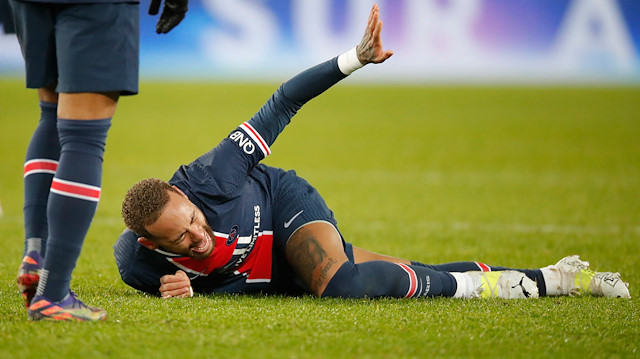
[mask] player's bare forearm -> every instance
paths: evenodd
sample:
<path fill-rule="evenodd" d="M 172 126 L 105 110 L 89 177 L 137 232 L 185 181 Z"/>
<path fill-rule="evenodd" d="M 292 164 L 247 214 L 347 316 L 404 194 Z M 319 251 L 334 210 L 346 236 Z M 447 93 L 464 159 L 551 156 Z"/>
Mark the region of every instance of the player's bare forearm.
<path fill-rule="evenodd" d="M 383 24 L 379 17 L 379 8 L 375 3 L 371 10 L 365 32 L 361 41 L 356 47 L 357 56 L 359 61 L 363 64 L 374 63 L 381 63 L 385 61 L 393 55 L 393 51 L 383 49 L 382 41 L 380 35 Z"/>

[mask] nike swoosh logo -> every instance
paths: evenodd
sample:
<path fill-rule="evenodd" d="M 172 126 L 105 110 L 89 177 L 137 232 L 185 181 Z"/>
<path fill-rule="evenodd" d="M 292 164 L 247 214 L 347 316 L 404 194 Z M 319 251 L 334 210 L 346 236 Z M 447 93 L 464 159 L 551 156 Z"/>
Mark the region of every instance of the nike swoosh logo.
<path fill-rule="evenodd" d="M 302 210 L 297 213 L 288 221 L 284 223 L 284 227 L 285 229 L 289 227 L 294 220 L 301 214 L 302 214 L 304 210 Z"/>

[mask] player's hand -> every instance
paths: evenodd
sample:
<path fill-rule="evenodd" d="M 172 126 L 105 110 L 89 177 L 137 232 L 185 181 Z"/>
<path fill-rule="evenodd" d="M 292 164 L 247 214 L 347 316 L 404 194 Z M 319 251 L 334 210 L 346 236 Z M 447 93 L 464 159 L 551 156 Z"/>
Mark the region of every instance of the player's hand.
<path fill-rule="evenodd" d="M 160 34 L 167 33 L 180 23 L 185 16 L 188 9 L 188 0 L 164 0 L 164 8 L 156 26 L 156 33 Z M 162 0 L 151 0 L 150 6 L 148 12 L 151 15 L 157 15 L 159 10 L 160 6 Z"/>
<path fill-rule="evenodd" d="M 360 44 L 356 46 L 356 51 L 358 59 L 362 64 L 373 63 L 381 63 L 385 61 L 393 55 L 393 51 L 383 49 L 382 43 L 380 35 L 383 23 L 379 19 L 379 9 L 376 3 L 374 4 L 371 10 L 366 29 Z"/>
<path fill-rule="evenodd" d="M 193 292 L 192 288 L 190 284 L 190 280 L 186 273 L 182 270 L 178 270 L 175 274 L 171 274 L 163 276 L 160 280 L 161 284 L 159 290 L 162 298 L 166 299 L 176 297 L 180 298 L 184 298 L 193 296 Z"/>

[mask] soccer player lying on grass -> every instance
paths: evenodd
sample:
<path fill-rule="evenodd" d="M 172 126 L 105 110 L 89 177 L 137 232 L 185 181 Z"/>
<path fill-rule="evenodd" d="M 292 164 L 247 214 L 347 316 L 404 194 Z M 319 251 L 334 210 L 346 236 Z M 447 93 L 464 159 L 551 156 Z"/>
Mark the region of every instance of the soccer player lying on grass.
<path fill-rule="evenodd" d="M 566 257 L 556 264 L 541 269 L 517 270 L 474 262 L 462 262 L 432 265 L 376 254 L 344 242 L 332 212 L 315 189 L 293 171 L 286 171 L 258 163 L 270 153 L 270 146 L 295 114 L 304 104 L 365 64 L 385 62 L 393 53 L 383 49 L 380 37 L 382 23 L 379 19 L 378 8 L 374 4 L 362 41 L 355 48 L 344 54 L 304 71 L 283 84 L 254 116 L 234 130 L 214 148 L 188 165 L 180 167 L 169 182 L 153 179 L 144 180 L 131 187 L 124 200 L 122 212 L 127 228 L 114 245 L 114 254 L 123 281 L 134 288 L 166 298 L 190 296 L 194 293 L 241 293 L 256 292 L 286 294 L 310 293 L 317 296 L 354 298 L 371 297 L 407 297 L 440 296 L 460 298 L 486 297 L 521 298 L 549 295 L 575 295 L 585 293 L 601 296 L 630 297 L 627 286 L 617 273 L 595 273 L 588 270 L 588 264 L 575 256 Z"/>

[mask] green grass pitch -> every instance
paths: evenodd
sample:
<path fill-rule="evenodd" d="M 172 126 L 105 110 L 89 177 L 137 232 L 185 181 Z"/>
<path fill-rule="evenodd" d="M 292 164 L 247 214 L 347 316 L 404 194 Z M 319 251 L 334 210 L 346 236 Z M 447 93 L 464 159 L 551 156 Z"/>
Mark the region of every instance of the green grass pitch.
<path fill-rule="evenodd" d="M 85 302 L 108 309 L 108 321 L 98 324 L 29 322 L 14 282 L 24 244 L 21 211 L 23 154 L 39 115 L 35 91 L 24 90 L 21 80 L 0 79 L 0 202 L 4 211 L 0 224 L 3 258 L 0 262 L 0 358 L 129 358 L 261 358 L 588 357 L 619 358 L 640 356 L 640 108 L 640 88 L 486 87 L 382 87 L 358 85 L 346 81 L 305 106 L 276 142 L 266 163 L 288 169 L 293 168 L 317 187 L 335 213 L 347 241 L 374 251 L 430 263 L 475 259 L 497 265 L 534 268 L 551 264 L 568 254 L 580 254 L 595 270 L 618 271 L 631 283 L 632 300 L 584 297 L 529 300 L 336 300 L 307 297 L 199 296 L 186 300 L 164 300 L 140 294 L 121 283 L 110 248 L 123 227 L 118 211 L 126 190 L 137 180 L 151 176 L 168 179 L 175 169 L 214 146 L 236 126 L 254 114 L 278 85 L 142 83 L 140 96 L 122 98 L 110 132 L 105 159 L 101 202 L 75 271 L 72 287 Z"/>

